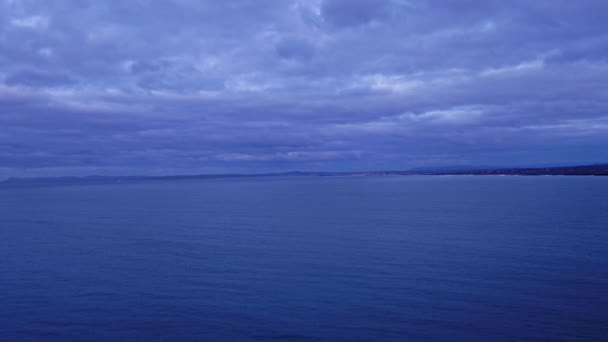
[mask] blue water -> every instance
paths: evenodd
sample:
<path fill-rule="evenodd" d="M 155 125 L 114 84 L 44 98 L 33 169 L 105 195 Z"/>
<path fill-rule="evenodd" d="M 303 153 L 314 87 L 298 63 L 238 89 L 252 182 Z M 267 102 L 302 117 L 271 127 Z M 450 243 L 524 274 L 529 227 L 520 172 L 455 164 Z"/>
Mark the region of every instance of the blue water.
<path fill-rule="evenodd" d="M 447 177 L 318 177 L 154 182 L 126 184 L 0 189 L 0 341 L 504 341 L 608 341 L 608 177 Z"/>

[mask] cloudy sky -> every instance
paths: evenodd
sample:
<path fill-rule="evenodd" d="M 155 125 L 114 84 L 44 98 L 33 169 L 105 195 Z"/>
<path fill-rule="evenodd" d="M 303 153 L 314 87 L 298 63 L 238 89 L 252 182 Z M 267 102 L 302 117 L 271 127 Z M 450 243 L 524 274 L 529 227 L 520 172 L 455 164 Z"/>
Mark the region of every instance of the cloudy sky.
<path fill-rule="evenodd" d="M 114 174 L 169 174 L 311 170 L 379 170 L 448 165 L 528 165 L 608 162 L 608 0 L 140 0 L 124 1 L 84 0 L 0 0 L 0 178 L 15 176 Z"/>

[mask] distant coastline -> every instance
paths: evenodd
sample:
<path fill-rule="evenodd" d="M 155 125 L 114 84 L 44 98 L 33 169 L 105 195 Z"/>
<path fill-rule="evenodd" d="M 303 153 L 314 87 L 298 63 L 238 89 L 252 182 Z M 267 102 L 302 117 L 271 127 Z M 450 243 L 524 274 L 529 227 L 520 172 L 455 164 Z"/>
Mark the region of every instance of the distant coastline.
<path fill-rule="evenodd" d="M 325 177 L 338 176 L 402 176 L 425 175 L 506 175 L 529 176 L 608 176 L 608 164 L 594 164 L 587 165 L 548 167 L 506 168 L 435 169 L 429 170 L 381 171 L 357 172 L 293 172 L 250 174 L 211 174 L 189 175 L 147 176 L 95 176 L 73 177 L 49 177 L 27 178 L 10 178 L 0 183 L 0 185 L 17 185 L 56 184 L 87 184 L 152 181 L 211 179 L 240 178 L 259 178 L 293 176 Z"/>

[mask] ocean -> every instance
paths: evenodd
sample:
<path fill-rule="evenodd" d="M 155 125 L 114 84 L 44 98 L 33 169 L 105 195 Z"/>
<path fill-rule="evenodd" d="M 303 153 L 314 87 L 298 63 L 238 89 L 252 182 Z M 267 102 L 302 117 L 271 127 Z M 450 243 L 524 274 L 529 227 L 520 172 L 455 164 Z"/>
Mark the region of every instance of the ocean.
<path fill-rule="evenodd" d="M 608 177 L 449 176 L 376 176 L 372 177 L 287 177 L 128 182 L 118 184 L 0 187 L 0 341 L 608 341 Z"/>

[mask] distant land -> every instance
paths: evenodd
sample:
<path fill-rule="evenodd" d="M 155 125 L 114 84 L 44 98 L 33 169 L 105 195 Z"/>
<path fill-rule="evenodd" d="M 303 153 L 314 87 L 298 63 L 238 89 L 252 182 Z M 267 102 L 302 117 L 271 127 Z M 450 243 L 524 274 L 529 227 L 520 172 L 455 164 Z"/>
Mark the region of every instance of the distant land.
<path fill-rule="evenodd" d="M 15 185 L 74 184 L 87 184 L 150 181 L 186 180 L 232 178 L 253 178 L 289 176 L 320 176 L 324 177 L 337 176 L 397 176 L 420 175 L 501 175 L 539 176 L 608 176 L 608 164 L 594 164 L 592 165 L 562 166 L 555 167 L 501 168 L 447 168 L 415 169 L 400 171 L 341 172 L 293 172 L 250 174 L 212 174 L 190 175 L 150 176 L 96 176 L 74 177 L 49 177 L 27 178 L 10 178 L 0 183 L 5 186 Z"/>

